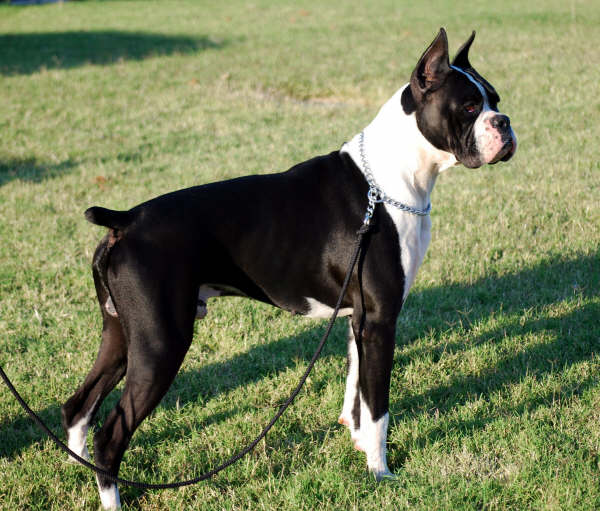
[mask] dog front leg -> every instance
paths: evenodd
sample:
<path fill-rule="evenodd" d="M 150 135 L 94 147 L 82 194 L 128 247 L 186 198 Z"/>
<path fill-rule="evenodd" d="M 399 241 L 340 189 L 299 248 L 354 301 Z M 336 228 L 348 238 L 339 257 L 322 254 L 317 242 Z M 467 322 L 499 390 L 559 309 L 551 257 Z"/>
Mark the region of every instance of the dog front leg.
<path fill-rule="evenodd" d="M 353 322 L 353 330 L 357 348 L 358 358 L 358 395 L 360 415 L 358 441 L 355 441 L 355 447 L 365 452 L 369 469 L 374 475 L 378 481 L 394 475 L 388 470 L 386 455 L 386 445 L 389 416 L 389 391 L 395 342 L 395 322 L 375 322 L 366 320 L 362 324 L 358 321 Z"/>
<path fill-rule="evenodd" d="M 350 318 L 349 324 L 347 363 L 347 371 L 344 401 L 341 413 L 337 422 L 348 427 L 355 448 L 360 449 L 359 443 L 360 437 L 360 404 L 359 381 L 359 361 L 358 350 L 352 326 L 352 322 Z"/>

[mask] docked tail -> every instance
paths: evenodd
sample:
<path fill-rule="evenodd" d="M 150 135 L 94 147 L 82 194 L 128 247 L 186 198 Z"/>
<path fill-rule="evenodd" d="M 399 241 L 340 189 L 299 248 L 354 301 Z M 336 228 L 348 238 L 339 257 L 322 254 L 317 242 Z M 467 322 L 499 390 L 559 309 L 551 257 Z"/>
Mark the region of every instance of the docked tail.
<path fill-rule="evenodd" d="M 122 230 L 129 226 L 133 218 L 132 210 L 126 211 L 121 211 L 111 210 L 106 208 L 94 206 L 95 207 L 88 208 L 85 212 L 85 216 L 87 220 L 94 224 L 118 230 Z"/>

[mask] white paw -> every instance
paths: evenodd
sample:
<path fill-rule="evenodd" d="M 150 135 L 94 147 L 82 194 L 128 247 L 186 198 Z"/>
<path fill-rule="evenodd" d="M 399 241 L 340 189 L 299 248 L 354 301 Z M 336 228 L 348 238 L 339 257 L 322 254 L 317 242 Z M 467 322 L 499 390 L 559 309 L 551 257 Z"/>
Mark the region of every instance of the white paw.
<path fill-rule="evenodd" d="M 347 427 L 350 428 L 351 423 L 351 419 L 348 415 L 344 414 L 341 414 L 338 419 L 338 423 Z"/>
<path fill-rule="evenodd" d="M 354 423 L 350 415 L 341 414 L 338 419 L 338 423 L 347 427 L 350 432 L 353 445 L 356 450 L 363 451 L 365 450 L 361 442 L 361 437 L 359 429 L 354 429 L 353 425 Z"/>
<path fill-rule="evenodd" d="M 380 471 L 372 471 L 373 474 L 377 482 L 379 482 L 387 480 L 393 480 L 398 478 L 398 476 L 387 469 Z"/>
<path fill-rule="evenodd" d="M 366 452 L 368 442 L 364 441 L 367 439 L 362 438 L 360 429 L 356 430 L 350 429 L 351 437 L 352 442 L 355 449 L 362 452 Z"/>
<path fill-rule="evenodd" d="M 87 436 L 90 420 L 94 409 L 99 398 L 99 395 L 87 412 L 86 415 L 70 427 L 67 431 L 67 442 L 69 449 L 87 461 L 90 461 L 90 455 L 87 446 Z M 80 463 L 76 459 L 69 455 L 69 463 Z"/>
<path fill-rule="evenodd" d="M 107 487 L 102 487 L 98 483 L 99 494 L 101 501 L 102 505 L 102 509 L 107 510 L 117 510 L 121 509 L 121 504 L 120 499 L 119 492 L 116 485 L 112 484 Z"/>
<path fill-rule="evenodd" d="M 91 459 L 87 446 L 84 446 L 83 450 L 82 451 L 78 453 L 74 449 L 70 447 L 73 451 L 77 453 L 81 457 L 88 461 Z M 80 464 L 80 462 L 76 459 L 73 456 L 69 455 L 67 462 L 71 464 Z"/>

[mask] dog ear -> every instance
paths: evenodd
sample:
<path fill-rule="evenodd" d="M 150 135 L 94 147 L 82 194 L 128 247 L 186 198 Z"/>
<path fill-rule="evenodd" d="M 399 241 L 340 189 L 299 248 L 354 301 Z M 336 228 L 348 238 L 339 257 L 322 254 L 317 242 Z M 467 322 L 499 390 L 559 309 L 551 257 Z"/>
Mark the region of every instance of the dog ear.
<path fill-rule="evenodd" d="M 474 30 L 468 40 L 461 46 L 452 62 L 452 66 L 457 67 L 466 72 L 476 79 L 485 89 L 489 97 L 489 99 L 497 104 L 501 100 L 493 86 L 478 73 L 472 66 L 469 61 L 468 56 L 469 50 L 475 37 L 475 32 Z"/>
<path fill-rule="evenodd" d="M 476 32 L 474 30 L 471 35 L 467 41 L 461 46 L 453 60 L 451 65 L 463 69 L 468 69 L 472 67 L 468 59 L 468 55 L 470 47 L 474 40 Z"/>
<path fill-rule="evenodd" d="M 450 71 L 447 36 L 444 28 L 440 28 L 438 35 L 428 48 L 424 52 L 411 76 L 411 90 L 416 99 L 420 98 L 425 94 L 441 87 Z"/>

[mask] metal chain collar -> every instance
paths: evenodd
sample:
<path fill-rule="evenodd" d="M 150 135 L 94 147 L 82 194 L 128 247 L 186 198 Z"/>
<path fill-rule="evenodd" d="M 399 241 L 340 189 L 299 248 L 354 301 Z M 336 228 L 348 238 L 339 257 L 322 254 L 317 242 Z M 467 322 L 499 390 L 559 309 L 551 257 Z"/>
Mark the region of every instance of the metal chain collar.
<path fill-rule="evenodd" d="M 431 208 L 430 202 L 425 209 L 421 209 L 406 205 L 388 196 L 379 186 L 376 182 L 365 154 L 364 143 L 364 131 L 361 131 L 359 141 L 359 148 L 362 165 L 362 171 L 369 185 L 368 198 L 368 207 L 363 221 L 364 225 L 368 225 L 373 215 L 376 203 L 385 203 L 403 211 L 420 216 L 426 216 L 430 214 Z"/>

